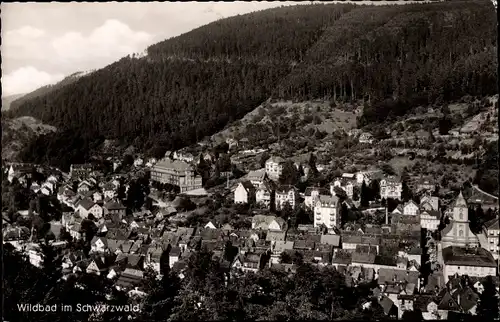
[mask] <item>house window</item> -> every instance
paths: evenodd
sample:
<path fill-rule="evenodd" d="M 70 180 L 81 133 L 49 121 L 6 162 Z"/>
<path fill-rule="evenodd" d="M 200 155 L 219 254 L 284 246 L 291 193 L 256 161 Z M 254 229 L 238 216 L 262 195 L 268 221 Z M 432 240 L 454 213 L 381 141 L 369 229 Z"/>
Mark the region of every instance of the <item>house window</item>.
<path fill-rule="evenodd" d="M 463 230 L 460 230 L 459 233 L 459 237 L 463 237 L 464 235 L 464 234 Z"/>

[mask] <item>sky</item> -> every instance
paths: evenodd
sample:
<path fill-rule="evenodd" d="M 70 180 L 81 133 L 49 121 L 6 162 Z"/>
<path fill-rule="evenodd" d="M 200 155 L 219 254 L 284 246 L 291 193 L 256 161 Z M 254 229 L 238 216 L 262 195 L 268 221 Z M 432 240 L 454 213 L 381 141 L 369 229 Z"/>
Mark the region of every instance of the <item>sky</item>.
<path fill-rule="evenodd" d="M 142 52 L 150 45 L 186 32 L 219 19 L 283 5 L 305 4 L 309 2 L 250 2 L 236 1 L 232 2 L 160 2 L 140 3 L 136 2 L 122 3 L 115 2 L 95 3 L 59 3 L 55 2 L 39 3 L 5 3 L 1 5 L 2 42 L 1 46 L 2 64 L 2 97 L 16 94 L 27 93 L 45 85 L 56 83 L 71 74 L 80 71 L 87 71 L 101 68 L 129 54 Z"/>

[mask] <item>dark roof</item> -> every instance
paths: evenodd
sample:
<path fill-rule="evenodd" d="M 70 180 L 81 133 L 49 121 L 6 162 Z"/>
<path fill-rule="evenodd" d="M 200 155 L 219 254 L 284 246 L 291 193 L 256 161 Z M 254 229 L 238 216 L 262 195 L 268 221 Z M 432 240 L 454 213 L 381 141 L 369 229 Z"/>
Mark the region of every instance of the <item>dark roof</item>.
<path fill-rule="evenodd" d="M 485 223 L 484 225 L 487 230 L 498 230 L 500 229 L 499 224 L 499 218 L 495 218 Z"/>
<path fill-rule="evenodd" d="M 450 246 L 442 249 L 442 254 L 445 265 L 475 266 L 490 267 L 496 267 L 496 263 L 491 253 L 484 249 L 479 247 L 477 248 L 468 249 L 461 247 L 454 246 Z"/>
<path fill-rule="evenodd" d="M 385 284 L 386 282 L 390 284 L 397 283 L 411 283 L 416 285 L 418 283 L 419 273 L 418 271 L 409 271 L 394 269 L 384 268 L 380 268 L 379 271 L 378 284 Z"/>
<path fill-rule="evenodd" d="M 115 201 L 111 201 L 107 203 L 103 206 L 108 210 L 122 210 L 127 208 L 121 204 Z"/>
<path fill-rule="evenodd" d="M 440 310 L 451 311 L 460 311 L 461 309 L 457 302 L 448 291 L 446 291 L 441 299 L 441 300 L 438 305 L 438 309 Z"/>
<path fill-rule="evenodd" d="M 88 210 L 93 207 L 95 203 L 91 200 L 87 198 L 85 198 L 79 201 L 77 206 L 81 206 L 86 210 Z"/>
<path fill-rule="evenodd" d="M 394 306 L 394 302 L 386 296 L 382 296 L 382 297 L 379 301 L 379 303 L 382 307 L 386 315 L 390 315 L 389 314 Z"/>
<path fill-rule="evenodd" d="M 255 191 L 255 187 L 253 185 L 249 180 L 245 180 L 240 182 L 243 187 L 248 191 L 250 192 L 254 192 Z"/>
<path fill-rule="evenodd" d="M 127 268 L 120 276 L 115 284 L 122 287 L 127 288 L 134 286 L 138 284 L 142 281 L 143 276 L 143 272 L 138 270 L 134 269 Z"/>
<path fill-rule="evenodd" d="M 452 294 L 453 297 L 464 311 L 467 312 L 472 309 L 475 305 L 477 305 L 479 299 L 479 295 L 473 290 L 469 287 L 465 287 L 456 291 Z"/>
<path fill-rule="evenodd" d="M 340 235 L 332 235 L 328 234 L 326 235 L 321 235 L 320 242 L 320 243 L 325 244 L 331 245 L 337 247 L 339 247 L 340 243 Z"/>
<path fill-rule="evenodd" d="M 355 263 L 370 264 L 374 264 L 375 262 L 376 257 L 376 253 L 372 252 L 371 253 L 359 252 L 358 253 L 357 251 L 352 253 L 352 262 Z"/>

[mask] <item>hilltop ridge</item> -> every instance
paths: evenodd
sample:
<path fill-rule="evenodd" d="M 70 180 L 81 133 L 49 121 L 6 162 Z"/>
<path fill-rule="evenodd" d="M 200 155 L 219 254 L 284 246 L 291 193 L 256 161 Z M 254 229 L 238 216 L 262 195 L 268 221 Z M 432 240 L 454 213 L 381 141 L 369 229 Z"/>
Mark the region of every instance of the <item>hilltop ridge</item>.
<path fill-rule="evenodd" d="M 483 1 L 465 1 L 397 6 L 358 6 L 351 4 L 318 4 L 276 8 L 220 20 L 189 32 L 148 47 L 146 55 L 126 57 L 102 69 L 52 92 L 23 101 L 11 115 L 15 116 L 30 115 L 62 130 L 55 134 L 40 137 L 22 153 L 30 161 L 49 159 L 68 164 L 87 155 L 88 151 L 77 152 L 74 146 L 56 150 L 46 149 L 42 156 L 36 146 L 53 146 L 62 135 L 82 138 L 89 146 L 98 145 L 105 139 L 118 139 L 128 144 L 143 147 L 144 152 L 155 155 L 187 146 L 221 130 L 270 98 L 297 101 L 320 99 L 341 102 L 362 100 L 364 106 L 359 125 L 382 122 L 428 103 L 452 101 L 465 95 L 482 96 L 496 93 L 496 74 L 490 67 L 495 63 L 496 52 L 494 23 L 495 17 L 490 4 Z"/>

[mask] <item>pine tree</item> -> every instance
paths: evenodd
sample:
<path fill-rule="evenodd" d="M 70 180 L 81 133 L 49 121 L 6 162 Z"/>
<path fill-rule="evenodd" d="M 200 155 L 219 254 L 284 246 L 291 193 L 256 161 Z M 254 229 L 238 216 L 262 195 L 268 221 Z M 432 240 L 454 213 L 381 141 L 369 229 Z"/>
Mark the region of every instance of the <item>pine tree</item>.
<path fill-rule="evenodd" d="M 361 206 L 366 207 L 369 205 L 369 193 L 368 188 L 364 180 L 361 187 L 360 197 L 361 201 Z"/>

